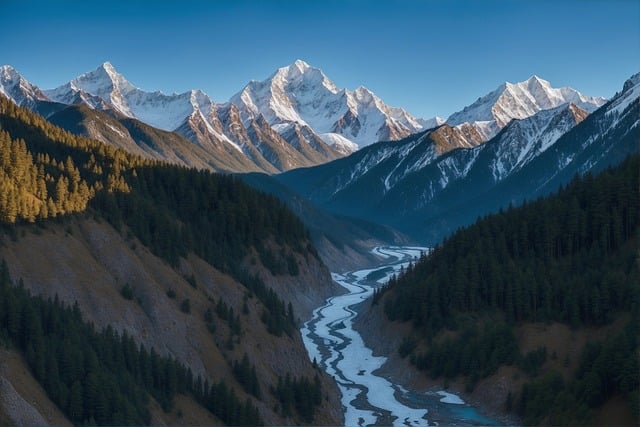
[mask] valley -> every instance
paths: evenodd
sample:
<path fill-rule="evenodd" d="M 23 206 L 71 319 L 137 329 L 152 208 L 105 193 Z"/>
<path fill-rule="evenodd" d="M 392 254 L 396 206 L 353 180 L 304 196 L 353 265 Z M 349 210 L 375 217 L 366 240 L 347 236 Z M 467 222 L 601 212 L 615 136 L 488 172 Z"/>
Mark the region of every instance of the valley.
<path fill-rule="evenodd" d="M 377 247 L 371 251 L 383 259 L 381 266 L 339 274 L 333 273 L 333 280 L 346 289 L 347 294 L 330 297 L 324 305 L 314 310 L 313 318 L 306 322 L 301 331 L 310 358 L 336 380 L 342 394 L 342 405 L 345 410 L 345 425 L 413 425 L 418 426 L 427 423 L 466 425 L 484 424 L 492 426 L 495 422 L 479 414 L 455 395 L 439 390 L 424 392 L 409 391 L 400 385 L 391 382 L 379 373 L 388 357 L 374 355 L 354 328 L 355 321 L 363 303 L 369 302 L 374 290 L 418 258 L 422 252 L 428 252 L 428 248 L 414 247 Z"/>
<path fill-rule="evenodd" d="M 390 107 L 365 87 L 341 90 L 320 70 L 299 59 L 261 81 L 252 80 L 226 103 L 218 104 L 198 89 L 171 95 L 143 90 L 130 83 L 109 62 L 52 90 L 42 91 L 8 65 L 0 69 L 0 423 L 111 424 L 206 425 L 455 425 L 636 423 L 638 382 L 638 263 L 640 115 L 640 74 L 633 74 L 610 99 L 587 96 L 569 87 L 557 88 L 535 75 L 519 83 L 506 82 L 447 119 L 418 119 L 400 108 Z"/>

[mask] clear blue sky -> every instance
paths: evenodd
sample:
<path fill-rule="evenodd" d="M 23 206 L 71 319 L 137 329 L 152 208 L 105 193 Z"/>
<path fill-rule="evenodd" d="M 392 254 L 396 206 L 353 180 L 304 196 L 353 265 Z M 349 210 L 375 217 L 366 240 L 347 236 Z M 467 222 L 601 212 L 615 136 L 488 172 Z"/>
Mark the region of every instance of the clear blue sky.
<path fill-rule="evenodd" d="M 485 0 L 469 1 L 447 0 L 396 0 L 200 1 L 126 0 L 97 1 L 43 0 L 0 0 L 0 65 L 11 64 L 28 79 L 42 88 L 54 88 L 108 60 L 137 87 L 169 93 L 200 88 L 218 102 L 225 102 L 250 80 L 262 80 L 279 68 L 301 58 L 324 71 L 341 88 L 369 87 L 389 105 L 400 106 L 419 117 L 448 116 L 506 81 L 519 82 L 535 74 L 550 81 L 555 87 L 570 86 L 588 95 L 609 97 L 615 93 L 629 76 L 640 70 L 640 0 Z"/>

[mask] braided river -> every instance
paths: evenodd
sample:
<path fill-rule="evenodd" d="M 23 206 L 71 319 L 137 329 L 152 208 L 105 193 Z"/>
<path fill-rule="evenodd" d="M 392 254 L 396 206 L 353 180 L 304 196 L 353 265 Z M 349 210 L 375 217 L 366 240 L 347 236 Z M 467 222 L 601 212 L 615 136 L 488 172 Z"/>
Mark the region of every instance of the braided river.
<path fill-rule="evenodd" d="M 375 373 L 386 361 L 386 357 L 374 356 L 372 350 L 367 348 L 361 336 L 352 326 L 357 315 L 356 306 L 372 296 L 375 289 L 428 249 L 420 247 L 378 247 L 373 250 L 383 261 L 382 265 L 372 268 L 354 271 L 342 274 L 332 273 L 333 280 L 346 289 L 347 293 L 329 298 L 324 305 L 314 310 L 312 319 L 306 322 L 301 329 L 303 339 L 311 360 L 315 360 L 317 364 L 336 380 L 341 392 L 346 426 L 377 426 L 381 425 L 408 426 L 441 425 L 499 425 L 496 421 L 482 415 L 456 395 L 442 390 L 423 392 L 411 391 Z"/>

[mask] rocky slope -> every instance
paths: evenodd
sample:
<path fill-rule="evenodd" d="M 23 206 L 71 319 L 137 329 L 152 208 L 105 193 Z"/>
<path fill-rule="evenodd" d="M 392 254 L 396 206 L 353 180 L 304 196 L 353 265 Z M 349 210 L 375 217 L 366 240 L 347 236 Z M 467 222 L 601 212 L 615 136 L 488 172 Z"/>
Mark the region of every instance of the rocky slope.
<path fill-rule="evenodd" d="M 95 70 L 85 73 L 55 89 L 43 91 L 22 77 L 16 70 L 9 66 L 0 66 L 0 92 L 18 105 L 27 107 L 48 118 L 66 107 L 84 106 L 91 110 L 74 108 L 73 114 L 64 111 L 65 118 L 53 117 L 56 123 L 73 132 L 122 147 L 125 142 L 131 151 L 151 157 L 199 168 L 204 167 L 218 171 L 233 172 L 263 171 L 269 173 L 318 164 L 341 157 L 343 153 L 331 147 L 308 128 L 282 134 L 291 140 L 286 140 L 259 115 L 253 120 L 242 122 L 237 107 L 232 104 L 217 104 L 202 91 L 193 90 L 178 94 L 167 95 L 160 92 L 147 92 L 133 85 L 109 63 L 105 62 Z M 113 124 L 113 119 L 122 122 L 124 118 L 151 129 L 145 135 L 154 134 L 152 147 L 147 138 L 132 135 L 117 124 Z M 192 143 L 172 150 L 172 143 L 180 136 Z M 110 117 L 92 112 L 107 112 Z M 156 145 L 164 146 L 162 150 L 155 150 Z M 94 126 L 86 126 L 87 122 L 92 122 Z"/>
<path fill-rule="evenodd" d="M 253 81 L 231 98 L 230 103 L 238 106 L 242 119 L 245 123 L 262 115 L 268 123 L 280 127 L 294 123 L 312 128 L 324 141 L 338 146 L 340 151 L 351 152 L 380 140 L 397 140 L 430 126 L 441 124 L 441 119 L 421 120 L 415 118 L 401 108 L 390 107 L 368 89 L 362 86 L 354 90 L 340 89 L 319 69 L 311 66 L 304 61 L 298 60 L 292 64 L 279 69 L 265 81 Z"/>
<path fill-rule="evenodd" d="M 13 239 L 3 234 L 0 258 L 6 260 L 15 279 L 22 279 L 25 286 L 35 294 L 53 298 L 57 295 L 64 303 L 71 304 L 77 301 L 84 317 L 100 328 L 110 325 L 119 331 L 125 331 L 135 337 L 138 342 L 163 354 L 174 357 L 191 368 L 194 374 L 217 380 L 224 379 L 242 397 L 244 392 L 231 373 L 231 362 L 241 359 L 245 352 L 258 371 L 263 400 L 255 401 L 265 422 L 271 425 L 292 423 L 292 419 L 284 418 L 274 411 L 276 400 L 267 390 L 277 385 L 279 376 L 314 376 L 317 371 L 312 366 L 299 335 L 276 337 L 269 334 L 260 319 L 263 307 L 255 297 L 247 299 L 247 289 L 194 255 L 181 260 L 179 268 L 174 269 L 152 254 L 134 238 L 118 232 L 105 223 L 85 218 L 66 220 L 64 225 L 50 223 L 39 226 L 18 228 Z M 299 259 L 305 266 L 300 277 L 282 277 L 271 282 L 277 292 L 289 299 L 296 308 L 296 315 L 302 318 L 309 315 L 312 307 L 321 303 L 333 290 L 327 270 L 316 259 Z M 323 375 L 322 384 L 325 397 L 313 423 L 324 425 L 339 424 L 342 416 L 336 386 L 330 379 Z M 213 334 L 208 330 L 203 315 L 208 308 L 213 310 L 220 299 L 237 313 L 243 313 L 243 303 L 248 307 L 248 313 L 239 315 L 242 332 L 240 336 L 232 336 L 228 325 L 220 319 L 215 319 L 216 328 Z M 120 293 L 125 283 L 133 288 L 134 298 L 126 301 Z M 174 423 L 170 415 L 158 411 L 159 423 Z M 184 300 L 190 300 L 190 312 L 186 313 L 179 307 Z M 254 271 L 265 276 L 270 274 L 255 264 Z M 34 398 L 28 394 L 21 396 L 28 402 Z M 187 399 L 183 405 L 196 405 Z M 170 291 L 175 297 L 167 296 Z"/>
<path fill-rule="evenodd" d="M 453 114 L 447 119 L 446 123 L 458 129 L 475 129 L 478 134 L 471 136 L 470 141 L 480 138 L 479 142 L 487 141 L 493 137 L 510 122 L 515 119 L 524 119 L 532 116 L 541 111 L 553 109 L 566 104 L 571 103 L 590 113 L 606 103 L 607 99 L 600 97 L 588 97 L 569 87 L 553 88 L 549 82 L 534 75 L 525 81 L 516 83 L 505 82 L 493 91 L 486 95 L 477 99 L 474 103 Z"/>

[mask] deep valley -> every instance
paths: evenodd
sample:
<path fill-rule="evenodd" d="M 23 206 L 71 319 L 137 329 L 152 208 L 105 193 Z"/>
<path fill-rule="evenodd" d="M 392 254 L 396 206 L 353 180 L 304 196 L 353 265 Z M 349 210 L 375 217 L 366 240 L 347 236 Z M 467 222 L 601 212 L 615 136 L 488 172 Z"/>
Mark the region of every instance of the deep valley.
<path fill-rule="evenodd" d="M 536 75 L 522 82 L 504 84 L 448 118 L 419 119 L 400 108 L 390 107 L 366 88 L 340 89 L 320 70 L 299 59 L 261 81 L 252 81 L 226 103 L 216 103 L 199 89 L 171 95 L 138 89 L 108 62 L 53 90 L 41 90 L 9 66 L 0 67 L 0 425 L 497 425 L 637 425 L 639 409 L 640 239 L 640 74 L 632 75 L 610 99 L 586 96 L 571 87 L 556 88 Z"/>

